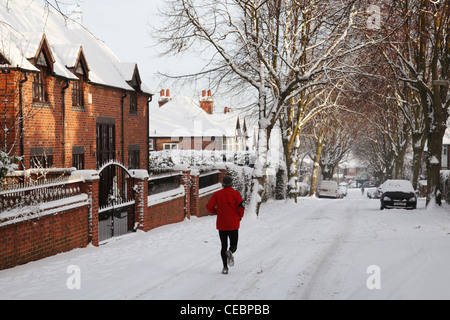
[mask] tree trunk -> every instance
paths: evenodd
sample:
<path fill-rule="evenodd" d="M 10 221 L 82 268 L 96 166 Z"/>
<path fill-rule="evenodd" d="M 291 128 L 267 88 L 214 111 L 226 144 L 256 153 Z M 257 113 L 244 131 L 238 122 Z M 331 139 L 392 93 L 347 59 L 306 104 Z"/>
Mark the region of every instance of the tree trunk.
<path fill-rule="evenodd" d="M 445 129 L 437 128 L 429 133 L 428 145 L 427 164 L 427 171 L 428 175 L 427 184 L 427 206 L 433 199 L 440 206 L 442 203 L 442 195 L 440 174 L 441 168 L 442 143 L 445 132 Z"/>
<path fill-rule="evenodd" d="M 283 148 L 286 161 L 287 178 L 288 182 L 287 187 L 287 194 L 289 198 L 294 199 L 297 203 L 298 191 L 298 147 L 296 142 L 292 142 L 292 139 L 287 139 L 283 138 Z"/>
<path fill-rule="evenodd" d="M 258 139 L 256 160 L 255 162 L 252 179 L 252 187 L 251 198 L 249 204 L 248 212 L 255 217 L 258 217 L 263 195 L 266 178 L 267 157 L 268 147 L 268 142 L 270 137 L 266 129 L 261 129 L 261 127 L 258 131 Z"/>
<path fill-rule="evenodd" d="M 319 140 L 317 144 L 316 152 L 314 160 L 313 171 L 310 188 L 310 195 L 312 196 L 316 196 L 317 187 L 319 174 L 320 164 L 319 166 L 320 160 L 320 159 L 324 143 Z"/>
<path fill-rule="evenodd" d="M 424 148 L 424 146 L 426 141 L 422 136 L 424 135 L 421 133 L 413 133 L 412 137 L 413 151 L 413 172 L 412 183 L 415 190 L 417 190 L 418 186 L 418 182 L 422 166 L 422 159 Z"/>

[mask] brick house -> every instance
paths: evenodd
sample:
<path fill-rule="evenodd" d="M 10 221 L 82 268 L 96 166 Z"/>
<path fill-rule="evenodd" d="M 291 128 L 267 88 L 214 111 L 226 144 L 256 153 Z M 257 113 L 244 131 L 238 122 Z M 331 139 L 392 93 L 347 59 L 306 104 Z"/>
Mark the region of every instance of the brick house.
<path fill-rule="evenodd" d="M 171 98 L 169 90 L 162 90 L 160 94 L 159 103 L 159 108 L 151 111 L 150 122 L 150 151 L 175 150 L 191 150 L 246 151 L 248 146 L 248 136 L 246 123 L 240 119 L 239 115 L 234 114 L 230 108 L 224 108 L 223 113 L 214 113 L 214 101 L 210 91 L 203 91 L 202 96 L 199 101 L 185 96 L 178 96 Z"/>
<path fill-rule="evenodd" d="M 2 146 L 9 154 L 22 157 L 21 169 L 55 167 L 59 168 L 96 169 L 106 161 L 114 159 L 133 169 L 148 169 L 148 132 L 149 102 L 153 96 L 141 81 L 137 63 L 122 63 L 102 42 L 79 24 L 69 23 L 61 14 L 49 13 L 38 3 L 21 0 L 10 2 L 2 1 L 0 13 L 0 44 L 0 95 L 2 115 L 6 109 L 6 116 L 1 120 L 2 128 L 9 128 L 1 133 Z"/>

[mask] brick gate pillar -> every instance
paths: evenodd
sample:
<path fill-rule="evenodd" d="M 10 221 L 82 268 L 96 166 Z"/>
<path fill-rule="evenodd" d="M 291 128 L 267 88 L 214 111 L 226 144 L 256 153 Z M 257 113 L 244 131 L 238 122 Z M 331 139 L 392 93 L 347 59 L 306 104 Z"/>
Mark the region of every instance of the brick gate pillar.
<path fill-rule="evenodd" d="M 200 174 L 198 170 L 194 169 L 192 170 L 191 171 L 191 176 L 190 180 L 191 184 L 190 191 L 190 215 L 193 216 L 200 217 L 199 198 L 199 176 Z"/>
<path fill-rule="evenodd" d="M 139 229 L 143 230 L 147 230 L 145 223 L 145 216 L 147 215 L 148 207 L 148 180 L 149 176 L 148 171 L 144 170 L 130 170 L 131 175 L 134 179 L 135 211 L 135 230 Z"/>
<path fill-rule="evenodd" d="M 88 195 L 90 204 L 89 206 L 88 225 L 88 241 L 92 243 L 95 247 L 99 245 L 99 233 L 98 235 L 99 212 L 98 214 L 99 208 L 98 204 L 99 202 L 99 176 L 97 171 L 93 170 L 81 170 L 73 173 L 72 176 L 81 178 L 85 181 L 81 185 L 82 192 Z"/>

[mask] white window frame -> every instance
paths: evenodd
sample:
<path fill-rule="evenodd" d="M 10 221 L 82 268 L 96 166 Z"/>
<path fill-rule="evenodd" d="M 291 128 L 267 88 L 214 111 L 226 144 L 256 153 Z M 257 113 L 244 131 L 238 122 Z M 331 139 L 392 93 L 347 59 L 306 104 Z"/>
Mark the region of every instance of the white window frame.
<path fill-rule="evenodd" d="M 178 143 L 164 143 L 163 146 L 163 150 L 178 150 Z"/>
<path fill-rule="evenodd" d="M 150 151 L 154 151 L 154 139 L 151 139 L 150 137 L 149 142 L 149 149 Z"/>

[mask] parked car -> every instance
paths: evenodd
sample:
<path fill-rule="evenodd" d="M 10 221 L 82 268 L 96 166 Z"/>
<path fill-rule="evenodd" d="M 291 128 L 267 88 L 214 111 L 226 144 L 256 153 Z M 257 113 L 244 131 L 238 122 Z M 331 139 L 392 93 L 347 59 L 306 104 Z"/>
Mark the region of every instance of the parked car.
<path fill-rule="evenodd" d="M 343 198 L 347 196 L 347 187 L 345 186 L 339 185 L 338 189 L 338 193 L 340 198 Z"/>
<path fill-rule="evenodd" d="M 381 187 L 381 194 L 380 198 L 381 206 L 381 210 L 388 208 L 388 209 L 397 207 L 411 209 L 417 209 L 417 196 L 413 187 L 410 181 L 404 180 L 386 180 Z"/>
<path fill-rule="evenodd" d="M 380 199 L 382 193 L 381 188 L 383 186 L 379 186 L 379 187 L 375 189 L 372 193 L 370 197 L 372 199 Z"/>
<path fill-rule="evenodd" d="M 333 181 L 322 181 L 321 185 L 320 185 L 318 194 L 319 198 L 330 198 L 335 199 L 339 198 L 338 187 L 338 186 L 337 182 Z"/>

